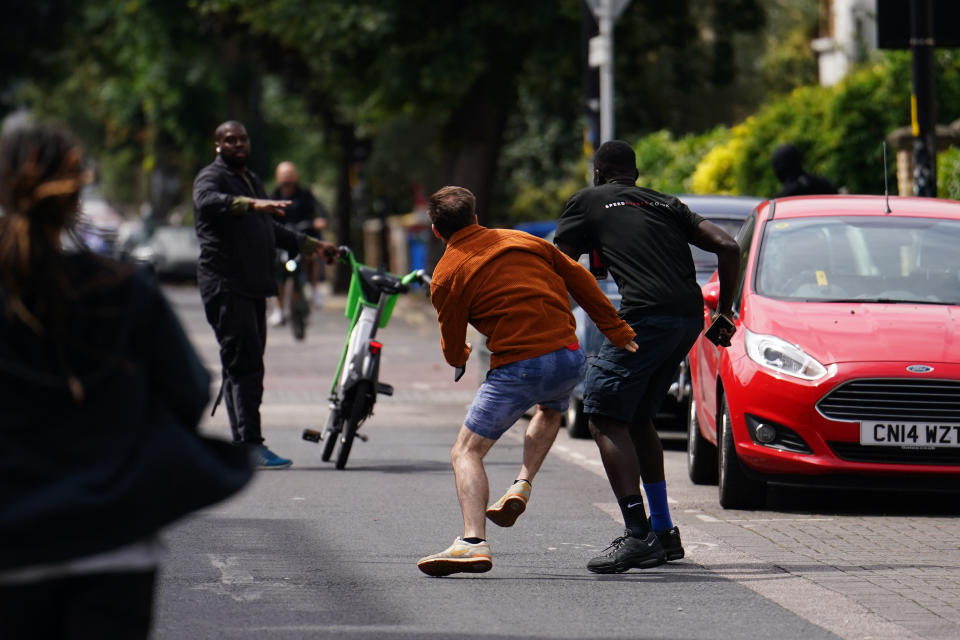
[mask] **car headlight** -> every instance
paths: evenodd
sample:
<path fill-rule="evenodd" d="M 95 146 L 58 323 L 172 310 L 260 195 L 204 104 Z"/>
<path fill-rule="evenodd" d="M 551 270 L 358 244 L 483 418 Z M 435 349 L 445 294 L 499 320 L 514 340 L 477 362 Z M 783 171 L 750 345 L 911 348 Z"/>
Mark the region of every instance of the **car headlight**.
<path fill-rule="evenodd" d="M 747 355 L 756 363 L 775 372 L 807 380 L 817 380 L 828 373 L 827 368 L 795 345 L 789 343 L 775 336 L 756 334 L 744 328 L 744 336 Z"/>

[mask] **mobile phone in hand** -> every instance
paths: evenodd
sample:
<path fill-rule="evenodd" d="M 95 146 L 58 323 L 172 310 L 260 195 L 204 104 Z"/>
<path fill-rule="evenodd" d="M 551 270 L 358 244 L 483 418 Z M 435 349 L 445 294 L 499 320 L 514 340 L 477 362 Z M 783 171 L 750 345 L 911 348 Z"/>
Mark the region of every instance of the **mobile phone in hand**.
<path fill-rule="evenodd" d="M 726 316 L 718 315 L 704 333 L 704 337 L 717 346 L 721 346 L 726 347 L 730 346 L 730 342 L 729 337 L 725 337 L 721 336 L 721 330 L 728 330 L 731 334 L 737 330 L 734 325 Z"/>

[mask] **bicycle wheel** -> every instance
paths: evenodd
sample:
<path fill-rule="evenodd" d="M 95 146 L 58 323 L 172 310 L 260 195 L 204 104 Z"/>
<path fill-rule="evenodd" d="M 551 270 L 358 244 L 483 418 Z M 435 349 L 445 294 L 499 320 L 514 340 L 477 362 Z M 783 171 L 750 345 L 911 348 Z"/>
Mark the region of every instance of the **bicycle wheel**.
<path fill-rule="evenodd" d="M 292 296 L 290 312 L 291 326 L 292 333 L 295 340 L 300 341 L 304 340 L 307 320 L 307 316 L 309 313 L 309 306 L 303 296 L 302 292 Z"/>
<path fill-rule="evenodd" d="M 329 461 L 331 457 L 339 435 L 341 427 L 341 422 L 339 418 L 339 409 L 331 409 L 324 431 L 323 449 L 321 459 L 325 462 Z"/>
<path fill-rule="evenodd" d="M 293 336 L 295 340 L 300 341 L 304 340 L 305 336 L 305 327 L 306 325 L 305 318 L 299 310 L 294 310 L 291 314 L 291 327 Z"/>
<path fill-rule="evenodd" d="M 340 447 L 335 465 L 337 469 L 343 469 L 348 459 L 356 432 L 360 424 L 368 415 L 373 391 L 372 381 L 362 380 L 357 382 L 354 391 L 354 396 L 349 417 L 343 424 Z"/>

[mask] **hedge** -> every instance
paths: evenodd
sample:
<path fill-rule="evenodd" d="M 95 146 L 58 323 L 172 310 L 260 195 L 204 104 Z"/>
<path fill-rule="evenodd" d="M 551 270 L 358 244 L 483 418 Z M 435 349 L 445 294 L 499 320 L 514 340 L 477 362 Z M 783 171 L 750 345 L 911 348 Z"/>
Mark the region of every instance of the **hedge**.
<path fill-rule="evenodd" d="M 890 132 L 910 123 L 909 101 L 911 85 L 910 54 L 895 52 L 883 54 L 878 61 L 860 68 L 834 87 L 811 86 L 799 88 L 767 104 L 741 123 L 729 129 L 719 128 L 705 134 L 673 140 L 662 131 L 640 138 L 636 145 L 642 176 L 649 185 L 667 185 L 670 192 L 689 190 L 696 193 L 770 195 L 780 188 L 770 165 L 771 154 L 778 145 L 791 142 L 804 152 L 806 170 L 826 176 L 849 193 L 883 193 L 883 141 Z M 951 123 L 960 113 L 960 55 L 952 51 L 940 51 L 937 55 L 937 89 L 940 123 Z M 941 160 L 940 181 L 945 185 L 940 191 L 942 197 L 956 197 L 960 191 L 956 174 L 959 164 L 957 154 L 950 154 Z M 896 184 L 895 153 L 890 149 L 888 169 L 891 186 Z"/>

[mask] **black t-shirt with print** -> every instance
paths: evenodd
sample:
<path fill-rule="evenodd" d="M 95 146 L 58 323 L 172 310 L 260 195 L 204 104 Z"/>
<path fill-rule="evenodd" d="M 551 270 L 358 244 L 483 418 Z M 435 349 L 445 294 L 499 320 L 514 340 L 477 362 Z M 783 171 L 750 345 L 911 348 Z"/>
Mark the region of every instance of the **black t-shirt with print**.
<path fill-rule="evenodd" d="M 702 314 L 702 297 L 688 243 L 693 239 L 694 230 L 704 218 L 693 212 L 676 197 L 636 186 L 626 181 L 620 181 L 580 190 L 568 200 L 557 227 L 555 241 L 572 247 L 582 254 L 596 249 L 618 285 L 622 298 L 619 314 L 626 320 L 638 315 L 665 315 L 696 316 Z"/>

